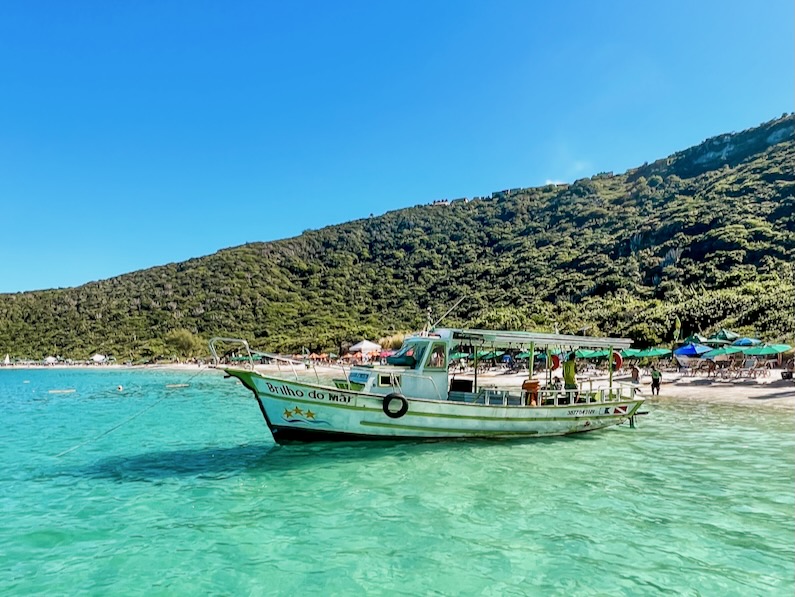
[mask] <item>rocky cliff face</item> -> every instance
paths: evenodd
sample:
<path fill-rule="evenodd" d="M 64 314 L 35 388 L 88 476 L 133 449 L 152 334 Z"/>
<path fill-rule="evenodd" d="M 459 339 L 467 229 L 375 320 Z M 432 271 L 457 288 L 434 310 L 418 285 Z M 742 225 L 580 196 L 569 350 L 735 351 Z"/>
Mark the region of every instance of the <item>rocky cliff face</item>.
<path fill-rule="evenodd" d="M 727 133 L 706 140 L 700 144 L 629 172 L 632 177 L 642 176 L 649 177 L 655 174 L 663 176 L 675 175 L 681 178 L 690 178 L 724 166 L 733 167 L 754 155 L 760 154 L 776 144 L 793 139 L 795 135 L 795 116 L 788 114 L 753 128 L 737 133 Z"/>

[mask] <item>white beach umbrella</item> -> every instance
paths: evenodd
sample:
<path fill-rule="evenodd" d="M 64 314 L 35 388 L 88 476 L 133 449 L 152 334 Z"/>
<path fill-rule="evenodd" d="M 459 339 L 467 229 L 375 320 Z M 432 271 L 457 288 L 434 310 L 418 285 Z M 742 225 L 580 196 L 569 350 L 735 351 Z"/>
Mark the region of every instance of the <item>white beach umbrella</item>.
<path fill-rule="evenodd" d="M 96 363 L 103 363 L 106 359 L 105 355 L 99 354 L 94 354 L 91 358 L 92 361 Z"/>
<path fill-rule="evenodd" d="M 53 356 L 49 356 L 45 358 L 44 361 L 47 364 L 53 364 L 57 363 L 57 358 Z"/>
<path fill-rule="evenodd" d="M 361 352 L 365 353 L 380 350 L 382 345 L 365 340 L 364 340 L 350 347 L 349 352 Z"/>

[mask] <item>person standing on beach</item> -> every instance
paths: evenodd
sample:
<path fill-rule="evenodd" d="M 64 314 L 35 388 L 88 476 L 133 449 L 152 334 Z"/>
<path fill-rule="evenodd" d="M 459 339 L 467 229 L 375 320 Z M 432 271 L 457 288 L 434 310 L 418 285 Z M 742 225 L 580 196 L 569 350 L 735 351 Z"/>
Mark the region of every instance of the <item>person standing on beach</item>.
<path fill-rule="evenodd" d="M 656 366 L 652 365 L 651 370 L 651 387 L 652 395 L 654 395 L 656 389 L 656 394 L 659 396 L 660 387 L 662 374 L 659 370 L 657 370 Z"/>
<path fill-rule="evenodd" d="M 575 359 L 575 353 L 571 352 L 563 365 L 563 369 L 564 387 L 568 396 L 576 395 L 575 392 L 577 390 L 576 373 L 577 373 Z"/>

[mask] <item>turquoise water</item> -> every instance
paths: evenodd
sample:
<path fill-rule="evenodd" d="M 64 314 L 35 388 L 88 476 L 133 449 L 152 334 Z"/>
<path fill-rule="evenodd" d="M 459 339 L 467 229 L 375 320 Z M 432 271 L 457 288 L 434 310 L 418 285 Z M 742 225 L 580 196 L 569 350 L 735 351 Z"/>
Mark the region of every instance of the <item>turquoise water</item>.
<path fill-rule="evenodd" d="M 795 585 L 795 439 L 792 410 L 658 402 L 635 430 L 625 426 L 581 436 L 521 442 L 479 442 L 274 446 L 251 394 L 221 374 L 128 370 L 0 370 L 0 411 L 3 425 L 0 461 L 0 585 L 3 595 L 308 595 L 792 595 Z M 166 384 L 187 383 L 186 388 L 167 388 Z"/>

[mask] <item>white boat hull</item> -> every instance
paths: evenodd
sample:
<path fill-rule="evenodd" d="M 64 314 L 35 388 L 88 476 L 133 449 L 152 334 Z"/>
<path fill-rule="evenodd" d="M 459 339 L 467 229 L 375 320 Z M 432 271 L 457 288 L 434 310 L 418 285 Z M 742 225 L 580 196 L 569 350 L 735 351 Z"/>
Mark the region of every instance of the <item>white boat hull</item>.
<path fill-rule="evenodd" d="M 510 438 L 555 436 L 595 430 L 622 423 L 635 415 L 643 400 L 636 399 L 553 406 L 501 406 L 467 403 L 448 400 L 432 400 L 407 397 L 394 400 L 399 405 L 405 399 L 405 413 L 391 412 L 391 417 L 385 410 L 383 396 L 267 376 L 249 370 L 227 369 L 227 373 L 239 379 L 257 398 L 263 415 L 277 443 L 336 440 Z"/>

